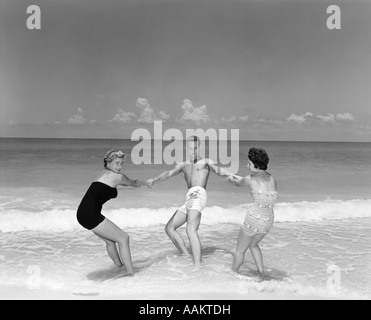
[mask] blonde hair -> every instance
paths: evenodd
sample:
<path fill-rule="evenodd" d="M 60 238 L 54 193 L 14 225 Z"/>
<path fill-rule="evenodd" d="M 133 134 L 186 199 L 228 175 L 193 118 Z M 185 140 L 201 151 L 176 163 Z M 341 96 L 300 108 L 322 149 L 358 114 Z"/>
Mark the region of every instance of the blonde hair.
<path fill-rule="evenodd" d="M 108 163 L 110 163 L 114 160 L 118 158 L 125 158 L 126 156 L 122 151 L 115 149 L 113 149 L 106 153 L 106 154 L 104 158 L 104 167 L 107 168 Z"/>
<path fill-rule="evenodd" d="M 192 136 L 191 136 L 187 139 L 187 143 L 192 142 L 197 142 L 198 145 L 201 145 L 201 141 L 199 137 L 194 135 Z"/>

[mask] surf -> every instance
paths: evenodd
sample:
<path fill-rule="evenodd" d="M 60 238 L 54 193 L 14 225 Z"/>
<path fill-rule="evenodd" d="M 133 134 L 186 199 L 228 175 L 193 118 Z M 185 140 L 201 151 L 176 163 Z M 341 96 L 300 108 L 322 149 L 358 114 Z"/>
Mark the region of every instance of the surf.
<path fill-rule="evenodd" d="M 371 199 L 365 200 L 355 200 L 346 201 L 336 200 L 329 200 L 317 202 L 278 203 L 275 208 L 275 219 L 276 223 L 292 222 L 317 222 L 321 221 L 366 218 L 371 217 Z M 63 209 L 59 208 L 36 211 L 34 207 L 30 212 L 27 208 L 17 209 L 6 209 L 0 205 L 0 232 L 40 231 L 49 232 L 59 232 L 79 230 L 83 230 L 76 220 L 76 208 L 70 206 Z M 149 208 L 116 209 L 104 210 L 103 214 L 123 228 L 135 228 L 165 225 L 177 208 L 173 207 L 169 208 L 153 209 Z M 224 207 L 216 206 L 206 208 L 203 214 L 202 225 L 212 225 L 224 223 L 237 224 L 241 224 L 251 204 L 247 204 L 239 206 Z"/>

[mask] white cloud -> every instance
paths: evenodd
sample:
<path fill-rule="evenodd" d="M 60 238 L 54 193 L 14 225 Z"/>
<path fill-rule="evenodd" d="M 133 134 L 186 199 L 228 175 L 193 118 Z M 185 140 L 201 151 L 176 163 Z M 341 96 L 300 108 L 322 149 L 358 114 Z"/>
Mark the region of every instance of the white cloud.
<path fill-rule="evenodd" d="M 353 115 L 349 113 L 344 113 L 342 114 L 338 114 L 334 115 L 334 114 L 321 115 L 317 115 L 317 118 L 322 121 L 326 123 L 334 123 L 346 121 L 354 121 L 355 119 Z"/>
<path fill-rule="evenodd" d="M 266 124 L 281 125 L 284 123 L 280 120 L 278 120 L 270 119 L 261 118 L 256 121 L 259 123 Z"/>
<path fill-rule="evenodd" d="M 66 122 L 69 124 L 75 124 L 80 125 L 78 124 L 83 124 L 87 123 L 88 120 L 84 117 L 84 111 L 80 108 L 78 108 L 77 113 L 71 118 Z"/>
<path fill-rule="evenodd" d="M 170 115 L 166 114 L 164 111 L 160 111 L 158 114 L 158 115 L 162 120 L 166 120 L 170 119 Z"/>
<path fill-rule="evenodd" d="M 345 113 L 341 114 L 337 114 L 336 117 L 338 121 L 355 121 L 355 117 L 352 114 L 348 113 Z"/>
<path fill-rule="evenodd" d="M 347 121 L 355 121 L 355 117 L 351 114 L 350 113 L 336 114 L 337 115 L 333 114 L 330 113 L 326 115 L 318 115 L 314 116 L 314 114 L 310 112 L 306 112 L 308 113 L 300 115 L 294 114 L 287 118 L 287 121 L 291 122 L 295 122 L 299 124 L 301 124 L 305 123 L 309 120 L 314 120 L 316 119 L 324 123 L 337 123 Z"/>
<path fill-rule="evenodd" d="M 171 117 L 163 111 L 160 111 L 160 112 L 156 114 L 154 110 L 150 104 L 149 103 L 147 99 L 143 98 L 138 98 L 135 106 L 141 110 L 141 114 L 139 117 L 138 122 L 143 123 L 152 123 L 157 120 L 167 120 Z"/>
<path fill-rule="evenodd" d="M 322 121 L 326 123 L 334 123 L 336 122 L 336 118 L 333 114 L 330 114 L 326 115 L 318 115 L 315 117 Z"/>
<path fill-rule="evenodd" d="M 223 117 L 221 120 L 223 123 L 231 123 L 237 121 L 238 118 L 235 116 L 230 117 L 232 118 L 227 119 Z"/>
<path fill-rule="evenodd" d="M 206 105 L 199 107 L 194 107 L 193 103 L 189 100 L 187 99 L 183 101 L 182 109 L 183 111 L 182 121 L 192 121 L 198 124 L 210 122 L 211 120 L 208 114 L 208 110 Z"/>
<path fill-rule="evenodd" d="M 147 99 L 143 98 L 138 98 L 136 103 L 136 107 L 141 110 L 139 116 L 132 112 L 127 112 L 123 109 L 119 109 L 118 112 L 110 122 L 123 124 L 135 122 L 134 121 L 136 118 L 139 123 L 146 123 L 150 124 L 158 120 L 162 120 L 164 121 L 170 119 L 170 115 L 169 115 L 163 111 L 156 113 L 152 107 L 149 103 Z"/>
<path fill-rule="evenodd" d="M 131 112 L 127 112 L 121 109 L 119 109 L 118 112 L 110 122 L 122 124 L 130 123 L 131 122 L 137 117 L 136 114 L 135 114 Z"/>
<path fill-rule="evenodd" d="M 287 121 L 292 122 L 299 123 L 297 124 L 302 124 L 308 121 L 308 119 L 314 116 L 312 113 L 308 112 L 305 114 L 300 115 L 294 114 L 292 114 L 289 118 L 288 116 Z"/>
<path fill-rule="evenodd" d="M 155 119 L 155 116 L 153 108 L 150 105 L 147 99 L 143 98 L 138 98 L 135 106 L 141 110 L 141 114 L 138 120 L 138 122 L 145 123 L 153 123 Z"/>
<path fill-rule="evenodd" d="M 249 117 L 248 116 L 244 116 L 236 117 L 238 116 L 233 116 L 227 119 L 223 117 L 221 120 L 222 123 L 233 123 L 239 121 L 245 122 L 249 120 Z"/>

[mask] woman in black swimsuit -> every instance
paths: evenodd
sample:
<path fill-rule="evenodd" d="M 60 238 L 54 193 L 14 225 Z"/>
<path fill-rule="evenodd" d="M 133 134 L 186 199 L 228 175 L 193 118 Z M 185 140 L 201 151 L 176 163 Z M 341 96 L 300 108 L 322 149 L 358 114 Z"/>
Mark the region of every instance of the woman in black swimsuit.
<path fill-rule="evenodd" d="M 100 238 L 106 242 L 108 254 L 117 266 L 125 266 L 127 272 L 130 274 L 134 273 L 131 256 L 129 242 L 129 236 L 122 230 L 112 222 L 101 214 L 102 207 L 108 201 L 117 197 L 118 193 L 116 188 L 120 185 L 125 186 L 139 187 L 143 186 L 147 187 L 151 187 L 151 183 L 138 180 L 129 179 L 122 171 L 125 160 L 125 154 L 118 150 L 111 150 L 106 155 L 104 159 L 104 164 L 105 170 L 95 182 L 93 182 L 83 199 L 77 211 L 77 220 L 83 227 L 91 231 Z"/>

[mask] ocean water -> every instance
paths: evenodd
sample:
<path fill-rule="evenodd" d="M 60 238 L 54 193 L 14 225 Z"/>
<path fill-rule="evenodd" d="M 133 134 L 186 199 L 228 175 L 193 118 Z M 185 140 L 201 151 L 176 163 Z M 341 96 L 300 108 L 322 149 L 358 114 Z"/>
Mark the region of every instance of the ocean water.
<path fill-rule="evenodd" d="M 209 203 L 203 215 L 200 235 L 202 240 L 204 262 L 201 269 L 194 269 L 191 260 L 180 256 L 165 235 L 164 226 L 178 207 L 183 204 L 187 186 L 181 176 L 155 186 L 152 190 L 120 188 L 118 198 L 107 203 L 103 213 L 130 234 L 133 259 L 138 273 L 133 277 L 126 277 L 122 269 L 113 266 L 105 251 L 104 243 L 89 232 L 79 226 L 75 217 L 77 207 L 90 184 L 100 174 L 104 152 L 117 147 L 129 155 L 136 143 L 125 140 L 0 139 L 0 285 L 34 285 L 36 274 L 39 286 L 71 292 L 77 295 L 91 295 L 102 296 L 114 293 L 125 298 L 136 294 L 149 299 L 169 294 L 173 297 L 186 293 L 198 292 L 212 297 L 219 293 L 225 296 L 237 294 L 242 297 L 249 292 L 287 292 L 302 295 L 310 294 L 326 298 L 371 299 L 371 143 L 357 143 L 240 142 L 240 175 L 247 175 L 246 160 L 249 147 L 265 147 L 271 158 L 269 170 L 278 180 L 280 198 L 275 211 L 276 222 L 272 232 L 261 242 L 269 281 L 258 284 L 249 281 L 255 269 L 250 253 L 240 275 L 234 274 L 230 269 L 238 232 L 251 201 L 247 189 L 233 187 L 217 176 L 212 175 L 208 184 Z M 170 167 L 163 165 L 134 165 L 129 156 L 125 172 L 131 177 L 145 179 L 156 176 Z"/>

